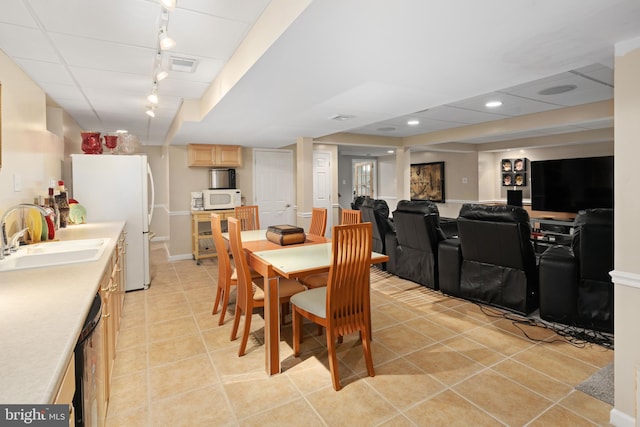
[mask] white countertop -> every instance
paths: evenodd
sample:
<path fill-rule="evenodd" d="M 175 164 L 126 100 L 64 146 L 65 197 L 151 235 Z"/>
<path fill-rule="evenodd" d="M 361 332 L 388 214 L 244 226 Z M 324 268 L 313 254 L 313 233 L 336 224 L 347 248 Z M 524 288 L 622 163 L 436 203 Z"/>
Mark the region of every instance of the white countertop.
<path fill-rule="evenodd" d="M 56 239 L 63 240 L 86 239 L 110 237 L 112 242 L 98 261 L 0 273 L 0 370 L 0 404 L 45 404 L 52 403 L 76 344 L 84 322 L 97 291 L 100 280 L 107 266 L 120 234 L 124 227 L 125 222 L 111 222 L 69 226 L 56 232 Z"/>

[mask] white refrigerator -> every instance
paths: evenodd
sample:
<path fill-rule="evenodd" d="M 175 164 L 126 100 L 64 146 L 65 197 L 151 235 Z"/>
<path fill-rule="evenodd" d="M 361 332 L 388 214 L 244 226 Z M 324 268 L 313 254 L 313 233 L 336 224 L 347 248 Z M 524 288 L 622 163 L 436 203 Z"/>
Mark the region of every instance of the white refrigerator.
<path fill-rule="evenodd" d="M 146 289 L 150 286 L 149 228 L 152 218 L 154 203 L 154 193 L 153 178 L 146 155 L 111 155 L 71 154 L 72 196 L 81 205 L 85 207 L 87 224 L 119 220 L 126 221 L 126 291 Z"/>

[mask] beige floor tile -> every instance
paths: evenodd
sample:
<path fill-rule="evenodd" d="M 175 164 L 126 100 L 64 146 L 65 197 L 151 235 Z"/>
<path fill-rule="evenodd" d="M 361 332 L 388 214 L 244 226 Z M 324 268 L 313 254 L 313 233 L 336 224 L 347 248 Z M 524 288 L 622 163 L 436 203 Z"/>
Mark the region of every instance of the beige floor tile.
<path fill-rule="evenodd" d="M 404 355 L 418 350 L 435 342 L 434 340 L 418 332 L 403 324 L 391 326 L 388 328 L 376 331 L 375 338 L 376 342 L 380 342 L 386 347 L 399 355 Z"/>
<path fill-rule="evenodd" d="M 549 426 L 558 427 L 592 427 L 597 425 L 562 407 L 556 405 L 551 408 L 529 424 L 530 427 L 545 427 Z"/>
<path fill-rule="evenodd" d="M 415 406 L 405 411 L 405 416 L 411 420 L 416 426 L 441 427 L 466 427 L 470 426 L 479 427 L 483 426 L 494 427 L 501 424 L 494 418 L 457 394 L 447 389 L 446 391 L 426 400 Z"/>
<path fill-rule="evenodd" d="M 461 335 L 442 341 L 442 344 L 454 349 L 458 352 L 471 359 L 486 366 L 490 366 L 501 361 L 506 357 L 504 355 L 481 343 L 483 341 L 474 341 L 463 335 Z"/>
<path fill-rule="evenodd" d="M 418 313 L 412 310 L 406 308 L 404 305 L 400 304 L 390 303 L 391 304 L 382 305 L 376 308 L 376 312 L 383 313 L 399 322 L 403 322 L 409 320 L 418 316 Z"/>
<path fill-rule="evenodd" d="M 108 407 L 108 415 L 113 416 L 139 408 L 147 407 L 148 403 L 147 370 L 124 376 L 113 377 L 111 383 L 111 390 Z"/>
<path fill-rule="evenodd" d="M 550 400 L 546 399 L 493 371 L 484 371 L 472 377 L 453 387 L 454 391 L 458 393 L 498 419 L 510 425 L 524 425 L 553 404 Z"/>
<path fill-rule="evenodd" d="M 428 319 L 441 326 L 459 333 L 463 333 L 477 328 L 486 324 L 486 322 L 481 321 L 473 317 L 465 315 L 452 309 L 450 309 L 442 312 L 429 315 Z"/>
<path fill-rule="evenodd" d="M 232 326 L 230 322 L 220 327 L 217 326 L 212 328 L 201 331 L 202 336 L 208 351 L 216 351 L 226 347 L 234 346 L 236 353 L 240 343 L 239 340 L 231 341 L 230 336 Z"/>
<path fill-rule="evenodd" d="M 580 391 L 576 390 L 559 402 L 560 405 L 589 420 L 598 425 L 608 425 L 612 408 L 612 406 L 604 402 L 594 398 Z"/>
<path fill-rule="evenodd" d="M 550 342 L 557 339 L 561 339 L 553 330 L 545 327 L 536 326 L 537 322 L 516 321 L 505 319 L 500 319 L 492 323 L 493 325 L 503 330 L 505 330 L 519 337 L 536 341 L 543 341 Z"/>
<path fill-rule="evenodd" d="M 182 426 L 186 427 L 201 426 L 232 426 L 237 425 L 237 421 L 225 398 L 224 394 L 218 386 L 211 386 L 152 402 L 152 422 L 154 427 L 175 427 Z"/>
<path fill-rule="evenodd" d="M 147 344 L 146 342 L 141 345 L 121 349 L 117 347 L 113 370 L 113 377 L 129 375 L 147 369 Z"/>
<path fill-rule="evenodd" d="M 149 363 L 151 368 L 165 363 L 169 363 L 184 359 L 195 355 L 205 353 L 206 350 L 201 338 L 199 335 L 188 335 L 168 340 L 155 342 L 149 344 Z"/>
<path fill-rule="evenodd" d="M 148 333 L 150 342 L 161 341 L 187 335 L 195 335 L 199 331 L 192 315 L 186 316 L 162 322 L 155 323 L 150 326 Z"/>
<path fill-rule="evenodd" d="M 492 325 L 485 325 L 464 333 L 463 336 L 480 343 L 504 355 L 510 356 L 531 347 L 535 346 L 534 342 L 518 337 L 509 333 L 506 333 L 502 330 Z"/>
<path fill-rule="evenodd" d="M 263 370 L 261 377 L 236 378 L 234 382 L 228 382 L 223 384 L 224 389 L 235 413 L 244 415 L 244 417 L 249 417 L 280 405 L 284 402 L 291 401 L 302 397 L 286 375 L 279 375 L 267 377 Z"/>
<path fill-rule="evenodd" d="M 152 400 L 162 399 L 176 394 L 180 394 L 188 391 L 205 387 L 211 385 L 218 384 L 217 376 L 207 354 L 203 354 L 194 357 L 163 365 L 149 369 L 150 387 L 150 395 Z"/>
<path fill-rule="evenodd" d="M 325 425 L 318 416 L 310 405 L 303 399 L 287 402 L 282 405 L 265 411 L 259 414 L 240 420 L 240 425 L 247 427 L 274 427 L 289 426 L 296 427 L 300 426 L 311 427 L 316 426 L 320 427 Z"/>
<path fill-rule="evenodd" d="M 352 371 L 363 376 L 368 376 L 361 340 L 350 341 L 342 344 L 338 344 L 337 351 L 337 358 L 343 363 Z M 398 354 L 386 347 L 374 338 L 374 340 L 371 344 L 371 350 L 374 367 L 380 364 L 383 364 L 398 357 Z"/>
<path fill-rule="evenodd" d="M 166 321 L 191 315 L 192 311 L 188 303 L 186 302 L 180 302 L 172 306 L 162 307 L 148 307 L 148 322 L 150 325 L 153 324 Z"/>
<path fill-rule="evenodd" d="M 144 407 L 137 408 L 130 411 L 123 412 L 112 415 L 111 412 L 108 413 L 106 421 L 106 427 L 114 427 L 135 426 L 140 427 L 151 426 L 148 407 L 144 405 Z"/>
<path fill-rule="evenodd" d="M 364 380 L 396 407 L 400 409 L 404 409 L 440 392 L 446 387 L 443 384 L 421 370 L 403 358 L 398 358 L 384 364 L 375 366 L 375 377 L 369 377 Z"/>
<path fill-rule="evenodd" d="M 411 329 L 416 331 L 430 338 L 436 342 L 443 341 L 459 334 L 459 332 L 452 330 L 438 324 L 436 319 L 432 317 L 424 316 L 405 322 L 405 325 Z"/>
<path fill-rule="evenodd" d="M 401 414 L 394 417 L 378 425 L 378 427 L 415 427 L 415 424 L 409 420 L 406 416 Z"/>
<path fill-rule="evenodd" d="M 554 342 L 546 347 L 550 349 L 575 358 L 581 361 L 595 366 L 601 368 L 610 363 L 614 360 L 614 351 L 595 344 L 588 343 L 579 345 L 574 345 L 564 340 Z"/>
<path fill-rule="evenodd" d="M 241 357 L 238 356 L 238 344 L 227 349 L 223 349 L 209 353 L 211 357 L 223 383 L 232 382 L 238 378 L 242 378 L 248 375 L 262 374 L 266 375 L 265 370 L 265 356 L 264 351 L 251 351 Z"/>
<path fill-rule="evenodd" d="M 452 385 L 481 371 L 487 369 L 482 365 L 446 346 L 439 344 L 434 345 L 410 354 L 404 357 L 409 361 L 438 380 L 448 385 Z"/>
<path fill-rule="evenodd" d="M 538 345 L 529 349 L 514 356 L 514 360 L 518 361 L 532 368 L 542 372 L 561 381 L 573 386 L 577 385 L 586 379 L 599 369 L 574 358 L 552 350 L 546 345 Z"/>
<path fill-rule="evenodd" d="M 307 354 L 301 357 L 290 360 L 287 364 L 287 368 L 284 372 L 301 392 L 305 395 L 323 388 L 332 387 L 331 375 L 326 350 L 311 354 Z M 338 368 L 341 381 L 343 385 L 349 382 L 349 380 L 355 378 L 355 374 L 347 367 L 343 363 L 338 361 Z"/>
<path fill-rule="evenodd" d="M 568 395 L 573 389 L 571 386 L 559 381 L 548 375 L 510 359 L 508 359 L 492 367 L 493 370 L 530 389 L 552 400 L 556 401 Z"/>
<path fill-rule="evenodd" d="M 146 344 L 147 340 L 147 336 L 146 327 L 143 322 L 141 326 L 126 328 L 121 328 L 118 334 L 117 342 L 117 346 L 118 350 L 120 350 L 135 346 Z"/>
<path fill-rule="evenodd" d="M 395 408 L 372 389 L 365 381 L 360 380 L 344 385 L 338 393 L 331 387 L 327 387 L 306 396 L 308 400 L 328 426 L 333 426 L 345 425 L 346 422 L 366 426 L 372 426 L 400 414 Z"/>

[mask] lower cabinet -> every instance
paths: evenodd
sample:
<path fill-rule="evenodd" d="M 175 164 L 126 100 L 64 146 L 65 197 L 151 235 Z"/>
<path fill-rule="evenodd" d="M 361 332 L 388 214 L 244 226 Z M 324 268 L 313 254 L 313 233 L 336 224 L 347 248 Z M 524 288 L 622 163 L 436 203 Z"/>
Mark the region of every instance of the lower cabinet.
<path fill-rule="evenodd" d="M 75 391 L 75 357 L 72 353 L 71 359 L 69 362 L 64 376 L 53 403 L 56 404 L 65 404 L 69 406 L 69 426 L 71 427 L 75 426 L 75 416 L 74 412 L 73 399 Z"/>
<path fill-rule="evenodd" d="M 111 381 L 116 354 L 117 337 L 120 325 L 120 320 L 124 298 L 124 256 L 126 244 L 123 233 L 118 241 L 118 245 L 111 258 L 111 262 L 105 271 L 101 280 L 99 291 L 102 299 L 102 321 L 103 335 L 102 346 L 103 362 L 105 379 L 101 395 L 103 400 L 98 404 L 102 409 L 99 413 L 100 421 L 100 426 L 104 423 L 107 415 Z"/>

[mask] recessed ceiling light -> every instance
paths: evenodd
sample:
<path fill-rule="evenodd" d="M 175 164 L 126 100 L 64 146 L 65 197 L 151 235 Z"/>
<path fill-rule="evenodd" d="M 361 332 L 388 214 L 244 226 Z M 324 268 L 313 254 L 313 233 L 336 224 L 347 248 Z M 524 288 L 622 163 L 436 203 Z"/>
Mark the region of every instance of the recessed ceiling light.
<path fill-rule="evenodd" d="M 413 126 L 417 125 L 421 122 L 420 121 L 415 119 L 410 119 L 412 120 L 408 120 L 407 123 L 408 125 Z"/>
<path fill-rule="evenodd" d="M 503 102 L 495 100 L 497 101 L 490 101 L 485 104 L 486 107 L 490 108 L 494 108 L 498 107 L 502 105 L 502 103 Z"/>
<path fill-rule="evenodd" d="M 121 134 L 125 134 L 129 132 L 126 130 L 116 130 L 116 133 Z"/>
<path fill-rule="evenodd" d="M 329 120 L 344 121 L 349 120 L 354 118 L 356 116 L 349 115 L 339 114 L 337 115 L 336 115 L 329 117 Z"/>
<path fill-rule="evenodd" d="M 390 154 L 394 154 L 394 150 L 388 150 L 387 153 Z"/>
<path fill-rule="evenodd" d="M 572 84 L 567 84 L 569 85 L 561 85 L 552 87 L 539 91 L 538 94 L 543 95 L 554 95 L 563 93 L 571 91 L 577 88 L 577 86 Z"/>

